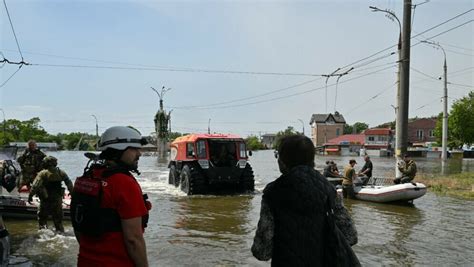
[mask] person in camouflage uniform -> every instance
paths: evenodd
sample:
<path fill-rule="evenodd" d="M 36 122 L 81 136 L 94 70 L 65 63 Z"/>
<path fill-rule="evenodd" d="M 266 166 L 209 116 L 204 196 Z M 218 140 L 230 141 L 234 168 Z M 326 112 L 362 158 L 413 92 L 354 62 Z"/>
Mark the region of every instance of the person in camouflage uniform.
<path fill-rule="evenodd" d="M 34 195 L 38 196 L 40 200 L 40 204 L 38 210 L 38 221 L 40 229 L 47 228 L 47 220 L 49 215 L 51 215 L 53 220 L 56 231 L 60 232 L 64 232 L 64 228 L 62 222 L 63 217 L 62 202 L 64 194 L 64 189 L 62 186 L 62 181 L 66 184 L 68 191 L 72 192 L 73 188 L 73 184 L 65 172 L 57 167 L 57 158 L 50 156 L 46 156 L 42 161 L 44 169 L 39 172 L 33 182 L 33 184 L 29 195 L 28 202 L 31 202 Z"/>
<path fill-rule="evenodd" d="M 416 164 L 413 160 L 412 161 L 406 153 L 403 157 L 405 164 L 400 164 L 398 167 L 399 171 L 401 172 L 403 176 L 398 178 L 394 179 L 394 183 L 396 184 L 405 183 L 409 183 L 413 181 L 417 172 L 417 168 Z"/>
<path fill-rule="evenodd" d="M 20 190 L 23 185 L 26 185 L 30 190 L 31 184 L 39 171 L 41 170 L 42 161 L 46 155 L 40 150 L 37 147 L 36 141 L 32 140 L 28 140 L 28 146 L 24 152 L 17 160 L 21 167 L 22 171 L 22 177 L 18 181 L 18 190 Z"/>

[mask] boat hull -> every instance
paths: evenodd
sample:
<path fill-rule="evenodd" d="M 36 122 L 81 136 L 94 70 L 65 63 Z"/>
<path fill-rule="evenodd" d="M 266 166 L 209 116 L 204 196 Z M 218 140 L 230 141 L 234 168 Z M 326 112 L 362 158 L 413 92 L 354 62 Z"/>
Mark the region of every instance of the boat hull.
<path fill-rule="evenodd" d="M 388 186 L 357 186 L 353 188 L 356 194 L 355 198 L 359 200 L 375 202 L 381 203 L 394 202 L 408 202 L 421 197 L 426 193 L 427 189 L 425 185 L 421 183 L 407 183 L 403 184 L 400 184 Z"/>
<path fill-rule="evenodd" d="M 28 197 L 18 196 L 0 196 L 0 214 L 5 218 L 28 219 L 37 219 L 37 215 L 39 204 L 39 198 L 34 198 L 31 204 L 27 202 Z M 63 199 L 63 209 L 64 219 L 70 219 L 70 200 L 70 198 Z"/>

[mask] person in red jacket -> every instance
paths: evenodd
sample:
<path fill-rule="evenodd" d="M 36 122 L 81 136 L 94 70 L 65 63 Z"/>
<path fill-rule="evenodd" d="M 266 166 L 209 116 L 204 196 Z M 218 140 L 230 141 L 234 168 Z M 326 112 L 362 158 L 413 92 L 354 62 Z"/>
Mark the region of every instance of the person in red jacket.
<path fill-rule="evenodd" d="M 95 160 L 82 177 L 77 177 L 71 203 L 71 214 L 73 226 L 79 245 L 78 266 L 148 266 L 148 262 L 145 241 L 143 235 L 148 219 L 148 210 L 151 209 L 151 205 L 143 194 L 140 186 L 131 172 L 139 173 L 137 169 L 139 159 L 141 155 L 140 148 L 146 143 L 138 131 L 129 127 L 115 126 L 106 130 L 99 141 L 99 148 L 102 152 L 99 156 L 99 160 Z"/>

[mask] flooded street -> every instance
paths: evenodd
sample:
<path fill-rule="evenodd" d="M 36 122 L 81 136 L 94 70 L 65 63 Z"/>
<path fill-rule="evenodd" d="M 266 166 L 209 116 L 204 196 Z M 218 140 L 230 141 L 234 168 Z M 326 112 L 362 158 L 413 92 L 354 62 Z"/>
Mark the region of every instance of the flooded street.
<path fill-rule="evenodd" d="M 256 193 L 249 195 L 223 196 L 188 196 L 167 183 L 168 175 L 167 162 L 158 162 L 156 157 L 142 157 L 138 166 L 142 173 L 138 179 L 144 192 L 148 194 L 153 205 L 150 216 L 150 222 L 145 234 L 150 266 L 265 266 L 270 263 L 257 261 L 252 255 L 250 250 L 259 216 L 261 193 L 266 184 L 274 180 L 279 174 L 278 167 L 272 151 L 260 151 L 253 154 L 251 161 L 256 177 Z M 414 201 L 414 206 L 402 206 L 355 201 L 345 201 L 346 206 L 352 215 L 359 233 L 359 243 L 353 247 L 362 264 L 368 266 L 392 265 L 401 266 L 427 265 L 450 266 L 457 265 L 472 266 L 474 259 L 474 202 L 439 196 L 429 192 L 425 196 Z M 36 221 L 22 221 L 6 219 L 7 226 L 12 236 L 12 249 L 14 254 L 28 257 L 36 266 L 75 266 L 78 247 L 72 232 L 70 222 L 66 222 L 66 234 L 56 236 L 48 231 L 38 232 Z M 81 174 L 87 159 L 79 152 L 55 152 L 50 154 L 58 157 L 60 166 L 73 178 Z M 395 164 L 393 158 L 373 158 L 375 176 L 389 176 Z M 416 159 L 421 173 L 438 175 L 442 170 L 439 161 L 424 159 Z M 444 172 L 453 173 L 463 171 L 474 172 L 474 161 L 463 160 L 449 163 Z M 324 161 L 334 159 L 341 170 L 349 158 L 318 156 L 316 160 L 317 169 L 322 168 Z M 357 156 L 356 160 L 362 165 L 363 160 Z M 362 166 L 356 165 L 357 171 Z"/>

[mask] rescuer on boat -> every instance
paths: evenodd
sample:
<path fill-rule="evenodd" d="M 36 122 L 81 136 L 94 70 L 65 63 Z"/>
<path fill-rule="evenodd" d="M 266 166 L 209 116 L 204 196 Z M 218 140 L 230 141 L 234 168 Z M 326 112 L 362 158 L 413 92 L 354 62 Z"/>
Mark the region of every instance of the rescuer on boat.
<path fill-rule="evenodd" d="M 24 152 L 17 160 L 20 165 L 22 170 L 22 174 L 21 179 L 18 180 L 18 190 L 20 190 L 24 184 L 30 189 L 31 188 L 31 184 L 35 178 L 37 174 L 42 168 L 41 164 L 43 159 L 46 155 L 38 148 L 35 140 L 28 140 L 27 147 Z"/>
<path fill-rule="evenodd" d="M 394 179 L 394 183 L 397 184 L 404 183 L 408 183 L 412 182 L 415 177 L 417 172 L 417 168 L 416 163 L 412 160 L 410 158 L 408 154 L 404 154 L 403 159 L 403 160 L 405 164 L 399 164 L 398 167 L 399 171 L 402 173 L 402 177 L 397 177 L 399 178 Z"/>

